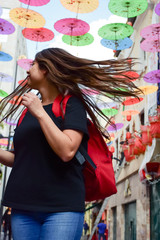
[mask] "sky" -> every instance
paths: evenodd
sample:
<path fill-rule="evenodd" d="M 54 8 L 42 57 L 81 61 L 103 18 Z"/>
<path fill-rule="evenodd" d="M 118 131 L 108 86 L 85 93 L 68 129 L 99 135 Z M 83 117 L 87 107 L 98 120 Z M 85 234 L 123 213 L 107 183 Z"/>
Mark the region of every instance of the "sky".
<path fill-rule="evenodd" d="M 52 47 L 59 47 L 64 49 L 68 51 L 72 54 L 79 57 L 87 58 L 95 60 L 102 60 L 109 59 L 113 58 L 113 50 L 103 47 L 100 42 L 102 38 L 98 36 L 98 32 L 99 28 L 107 24 L 115 22 L 121 22 L 126 23 L 126 18 L 119 17 L 113 14 L 109 11 L 108 6 L 109 0 L 99 0 L 99 5 L 97 9 L 92 12 L 88 13 L 84 13 L 78 14 L 78 19 L 82 20 L 88 23 L 90 27 L 89 33 L 93 35 L 95 41 L 91 44 L 86 46 L 72 46 L 67 44 L 62 41 L 63 34 L 57 32 L 54 28 L 54 24 L 59 20 L 65 18 L 76 18 L 76 12 L 72 12 L 68 10 L 61 4 L 60 0 L 51 0 L 48 4 L 38 7 L 28 6 L 25 4 L 21 5 L 25 8 L 29 7 L 29 9 L 40 13 L 44 17 L 46 21 L 45 28 L 52 30 L 54 34 L 54 38 L 50 41 L 44 42 L 44 43 L 27 40 L 28 54 L 28 58 L 34 59 L 36 52 L 40 51 L 45 48 Z"/>

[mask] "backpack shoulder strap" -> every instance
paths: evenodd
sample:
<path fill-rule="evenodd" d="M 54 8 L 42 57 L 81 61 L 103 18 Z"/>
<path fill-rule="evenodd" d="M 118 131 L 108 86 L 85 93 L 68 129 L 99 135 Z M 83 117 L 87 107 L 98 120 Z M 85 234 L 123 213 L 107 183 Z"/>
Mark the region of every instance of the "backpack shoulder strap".
<path fill-rule="evenodd" d="M 22 113 L 18 121 L 17 127 L 18 126 L 21 124 L 21 123 L 25 115 L 28 110 L 29 109 L 25 108 Z"/>
<path fill-rule="evenodd" d="M 68 101 L 71 96 L 72 95 L 66 95 L 64 98 L 61 94 L 57 96 L 53 103 L 52 107 L 52 111 L 55 115 L 57 117 L 61 116 L 64 120 L 65 110 L 66 112 L 66 106 Z M 61 102 L 62 104 L 62 109 L 61 106 Z"/>

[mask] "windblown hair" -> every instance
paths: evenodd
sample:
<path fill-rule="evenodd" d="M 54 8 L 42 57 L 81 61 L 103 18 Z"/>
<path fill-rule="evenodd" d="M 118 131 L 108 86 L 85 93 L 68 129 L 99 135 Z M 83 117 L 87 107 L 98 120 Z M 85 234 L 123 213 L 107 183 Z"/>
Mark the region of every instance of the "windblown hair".
<path fill-rule="evenodd" d="M 107 120 L 107 122 L 110 121 L 108 117 L 104 115 L 100 108 L 97 105 L 90 96 L 83 91 L 82 88 L 87 88 L 97 91 L 103 96 L 107 96 L 115 101 L 122 101 L 124 97 L 130 96 L 137 97 L 140 91 L 132 81 L 136 79 L 127 76 L 126 72 L 130 71 L 131 67 L 134 63 L 134 59 L 109 60 L 99 61 L 90 60 L 81 58 L 74 56 L 62 49 L 58 48 L 47 48 L 36 54 L 35 59 L 38 63 L 40 69 L 46 70 L 46 74 L 48 81 L 56 85 L 62 95 L 70 94 L 75 96 L 79 98 L 82 102 L 88 114 L 98 129 L 102 132 L 100 124 L 97 117 L 97 114 Z M 14 91 L 0 102 L 0 114 L 1 114 L 10 101 L 16 96 L 18 96 L 16 104 L 11 105 L 5 113 L 3 118 L 1 121 L 8 117 L 16 112 L 22 102 L 18 100 L 24 93 L 31 90 L 27 83 L 22 82 Z"/>

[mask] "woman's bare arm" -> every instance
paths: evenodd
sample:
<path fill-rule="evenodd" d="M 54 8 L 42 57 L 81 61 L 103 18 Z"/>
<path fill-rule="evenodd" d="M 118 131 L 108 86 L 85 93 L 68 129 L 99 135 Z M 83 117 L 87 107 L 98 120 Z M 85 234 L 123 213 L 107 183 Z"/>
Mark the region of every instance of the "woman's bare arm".
<path fill-rule="evenodd" d="M 11 152 L 0 149 L 0 163 L 9 167 L 12 167 L 14 162 L 15 154 Z"/>

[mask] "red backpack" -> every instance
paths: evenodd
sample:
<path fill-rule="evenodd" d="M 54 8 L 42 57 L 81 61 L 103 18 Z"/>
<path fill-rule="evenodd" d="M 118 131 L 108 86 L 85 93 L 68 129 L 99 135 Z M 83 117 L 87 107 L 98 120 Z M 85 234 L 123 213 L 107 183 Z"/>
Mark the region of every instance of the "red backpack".
<path fill-rule="evenodd" d="M 76 155 L 77 160 L 81 163 L 85 161 L 83 170 L 85 185 L 85 189 L 86 193 L 85 200 L 88 201 L 100 200 L 110 196 L 117 192 L 113 167 L 112 164 L 112 154 L 109 150 L 101 134 L 91 121 L 88 118 L 88 130 L 89 134 L 88 147 L 88 152 L 81 145 Z M 52 106 L 52 110 L 56 117 L 61 116 L 63 119 L 65 116 L 65 111 L 68 99 L 72 96 L 68 94 L 62 101 L 62 97 L 60 94 L 55 100 Z M 18 122 L 18 126 L 20 124 L 28 109 L 25 109 L 20 117 Z M 61 100 L 62 104 L 63 114 L 60 106 Z"/>

